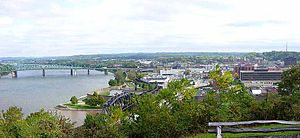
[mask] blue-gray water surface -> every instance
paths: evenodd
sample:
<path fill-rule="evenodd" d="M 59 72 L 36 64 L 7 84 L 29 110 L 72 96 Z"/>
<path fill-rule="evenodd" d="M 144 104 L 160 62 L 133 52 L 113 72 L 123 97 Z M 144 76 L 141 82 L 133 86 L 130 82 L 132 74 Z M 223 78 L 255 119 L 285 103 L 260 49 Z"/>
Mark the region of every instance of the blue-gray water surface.
<path fill-rule="evenodd" d="M 11 75 L 3 76 L 0 79 L 0 110 L 5 110 L 12 106 L 17 106 L 22 108 L 25 115 L 28 115 L 29 113 L 38 111 L 42 108 L 46 109 L 50 109 L 59 104 L 69 101 L 70 97 L 75 96 L 79 97 L 98 89 L 103 88 L 108 86 L 108 81 L 113 78 L 113 74 L 106 75 L 102 72 L 96 71 L 90 71 L 90 75 L 88 75 L 86 70 L 76 70 L 76 76 L 71 76 L 69 70 L 46 70 L 46 77 L 42 77 L 42 70 L 36 70 L 34 71 L 18 71 L 18 78 L 11 78 Z M 76 115 L 81 113 L 71 113 Z"/>

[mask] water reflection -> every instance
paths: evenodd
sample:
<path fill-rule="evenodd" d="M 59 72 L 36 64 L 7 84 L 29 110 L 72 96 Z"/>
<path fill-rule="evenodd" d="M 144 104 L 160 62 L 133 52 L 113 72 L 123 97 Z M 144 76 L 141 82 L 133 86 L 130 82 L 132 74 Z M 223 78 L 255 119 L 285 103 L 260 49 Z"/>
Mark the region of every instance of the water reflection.
<path fill-rule="evenodd" d="M 66 117 L 71 119 L 71 121 L 75 122 L 74 126 L 76 127 L 80 126 L 84 124 L 84 121 L 86 114 L 90 114 L 94 115 L 100 112 L 94 111 L 74 111 L 60 110 L 56 110 L 58 114 L 63 115 Z"/>

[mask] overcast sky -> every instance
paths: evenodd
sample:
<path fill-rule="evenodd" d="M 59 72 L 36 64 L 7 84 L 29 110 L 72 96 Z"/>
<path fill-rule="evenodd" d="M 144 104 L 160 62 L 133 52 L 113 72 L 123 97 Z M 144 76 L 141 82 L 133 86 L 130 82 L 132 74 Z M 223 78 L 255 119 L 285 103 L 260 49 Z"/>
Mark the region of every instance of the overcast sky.
<path fill-rule="evenodd" d="M 257 52 L 277 50 L 285 50 L 286 41 L 290 51 L 300 51 L 300 19 L 299 15 L 300 11 L 300 1 L 296 0 L 0 0 L 0 57 L 7 56 L 54 56 L 84 54 L 93 54 L 139 52 L 204 52 L 208 51 L 225 52 Z"/>

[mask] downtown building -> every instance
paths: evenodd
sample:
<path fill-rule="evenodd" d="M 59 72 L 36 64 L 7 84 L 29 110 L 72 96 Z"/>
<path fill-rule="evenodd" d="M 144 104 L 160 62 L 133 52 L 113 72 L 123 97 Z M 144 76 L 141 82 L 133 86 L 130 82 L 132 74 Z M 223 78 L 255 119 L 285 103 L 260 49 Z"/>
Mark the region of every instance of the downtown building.
<path fill-rule="evenodd" d="M 278 70 L 260 69 L 253 69 L 255 70 L 247 71 L 240 71 L 240 80 L 246 85 L 244 86 L 251 87 L 253 86 L 258 87 L 270 87 L 275 86 L 275 84 L 281 81 L 282 75 L 283 70 Z"/>
<path fill-rule="evenodd" d="M 234 68 L 233 73 L 238 75 L 239 79 L 240 77 L 241 71 L 253 71 L 255 67 L 253 64 L 238 64 L 234 66 Z"/>

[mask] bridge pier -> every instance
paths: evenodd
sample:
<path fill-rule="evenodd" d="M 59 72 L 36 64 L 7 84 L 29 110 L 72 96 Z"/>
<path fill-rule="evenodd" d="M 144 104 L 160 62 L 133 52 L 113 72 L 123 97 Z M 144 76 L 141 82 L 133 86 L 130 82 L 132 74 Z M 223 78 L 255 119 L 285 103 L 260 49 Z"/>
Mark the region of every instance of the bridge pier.
<path fill-rule="evenodd" d="M 46 74 L 45 73 L 45 69 L 42 69 L 42 75 L 44 78 Z"/>
<path fill-rule="evenodd" d="M 18 74 L 17 76 L 17 71 L 12 71 L 11 74 L 12 74 L 12 78 L 17 78 Z"/>
<path fill-rule="evenodd" d="M 76 74 L 76 70 L 75 69 L 71 69 L 70 71 L 70 75 L 73 76 L 77 75 Z"/>
<path fill-rule="evenodd" d="M 108 69 L 104 69 L 104 74 L 107 75 L 108 75 Z"/>

